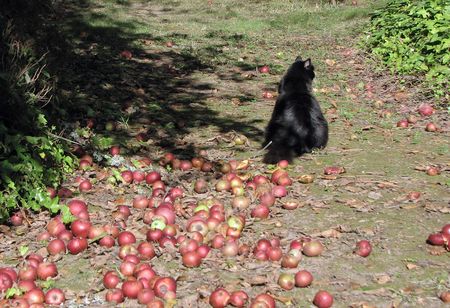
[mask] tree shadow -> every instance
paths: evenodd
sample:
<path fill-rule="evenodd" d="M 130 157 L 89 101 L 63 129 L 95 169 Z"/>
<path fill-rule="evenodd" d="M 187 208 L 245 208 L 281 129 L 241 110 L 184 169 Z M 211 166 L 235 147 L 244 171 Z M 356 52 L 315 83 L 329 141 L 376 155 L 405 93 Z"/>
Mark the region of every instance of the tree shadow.
<path fill-rule="evenodd" d="M 244 134 L 250 139 L 260 141 L 263 132 L 257 127 L 258 120 L 249 120 L 239 116 L 226 117 L 208 107 L 206 103 L 207 99 L 213 96 L 214 89 L 212 84 L 196 79 L 195 74 L 199 72 L 213 73 L 215 68 L 189 53 L 179 51 L 164 45 L 165 38 L 157 37 L 137 31 L 137 27 L 146 27 L 135 20 L 128 22 L 114 20 L 95 9 L 98 4 L 87 0 L 75 4 L 71 2 L 61 2 L 56 8 L 47 3 L 49 10 L 36 15 L 31 23 L 35 29 L 27 29 L 41 48 L 48 49 L 53 72 L 57 77 L 58 100 L 54 100 L 51 108 L 55 118 L 62 123 L 79 123 L 82 127 L 89 118 L 95 121 L 94 132 L 112 134 L 118 143 L 134 137 L 139 132 L 153 141 L 153 144 L 167 151 L 178 151 L 188 157 L 195 155 L 198 145 L 192 142 L 180 141 L 193 130 L 200 130 L 207 126 L 212 126 L 222 133 L 233 131 Z M 109 121 L 125 124 L 132 129 L 117 130 L 111 133 L 105 131 L 105 126 Z M 131 3 L 116 0 L 127 8 Z M 249 94 L 244 94 L 245 99 L 250 101 Z"/>

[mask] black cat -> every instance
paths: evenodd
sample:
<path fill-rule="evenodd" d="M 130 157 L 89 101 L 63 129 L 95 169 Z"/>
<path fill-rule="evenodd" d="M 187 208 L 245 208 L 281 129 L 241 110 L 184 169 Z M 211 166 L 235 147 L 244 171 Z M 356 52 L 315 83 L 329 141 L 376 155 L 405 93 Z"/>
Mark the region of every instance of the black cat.
<path fill-rule="evenodd" d="M 288 70 L 282 79 L 279 86 L 279 95 L 274 108 L 271 119 L 266 129 L 264 146 L 269 149 L 262 161 L 269 164 L 274 164 L 282 160 L 292 161 L 294 157 L 311 152 L 313 148 L 322 148 L 326 146 L 328 139 L 328 124 L 322 113 L 321 109 L 318 102 L 312 94 L 312 81 L 315 77 L 314 68 L 309 58 L 303 62 L 299 56 Z"/>

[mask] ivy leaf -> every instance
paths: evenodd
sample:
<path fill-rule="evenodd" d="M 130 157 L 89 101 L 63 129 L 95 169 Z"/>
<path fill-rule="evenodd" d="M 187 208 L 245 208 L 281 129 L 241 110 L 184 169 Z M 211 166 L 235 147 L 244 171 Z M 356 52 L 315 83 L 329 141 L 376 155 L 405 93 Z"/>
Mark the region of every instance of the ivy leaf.
<path fill-rule="evenodd" d="M 43 289 L 49 289 L 53 287 L 55 283 L 55 281 L 51 279 L 49 279 L 47 280 L 42 282 L 41 285 Z"/>
<path fill-rule="evenodd" d="M 5 297 L 8 298 L 12 298 L 16 296 L 20 296 L 22 293 L 20 289 L 18 288 L 13 287 L 8 289 L 7 289 L 5 293 Z"/>
<path fill-rule="evenodd" d="M 24 256 L 28 253 L 29 249 L 29 247 L 27 246 L 21 246 L 18 248 L 20 255 L 23 257 Z"/>
<path fill-rule="evenodd" d="M 75 220 L 75 218 L 71 213 L 69 207 L 66 205 L 62 205 L 60 206 L 62 222 L 66 224 L 67 224 Z"/>
<path fill-rule="evenodd" d="M 45 126 L 46 126 L 48 122 L 44 115 L 45 114 L 39 114 L 37 120 L 40 125 Z"/>

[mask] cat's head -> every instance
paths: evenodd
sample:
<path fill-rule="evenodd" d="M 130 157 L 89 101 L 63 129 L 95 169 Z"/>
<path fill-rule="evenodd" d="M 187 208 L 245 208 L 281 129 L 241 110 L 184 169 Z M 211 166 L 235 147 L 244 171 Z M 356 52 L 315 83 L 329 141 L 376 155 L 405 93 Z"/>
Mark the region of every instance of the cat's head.
<path fill-rule="evenodd" d="M 291 90 L 301 90 L 310 91 L 312 86 L 312 80 L 315 78 L 314 67 L 310 58 L 303 61 L 301 57 L 297 57 L 294 63 L 291 65 L 282 79 L 279 86 L 279 91 L 280 93 Z"/>

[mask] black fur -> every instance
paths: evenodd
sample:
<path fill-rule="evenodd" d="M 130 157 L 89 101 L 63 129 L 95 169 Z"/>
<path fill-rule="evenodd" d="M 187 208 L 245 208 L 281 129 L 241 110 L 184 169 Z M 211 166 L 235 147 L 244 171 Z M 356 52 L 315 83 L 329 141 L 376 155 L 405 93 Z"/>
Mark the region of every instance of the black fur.
<path fill-rule="evenodd" d="M 321 109 L 318 102 L 312 94 L 312 81 L 315 77 L 314 68 L 310 59 L 303 61 L 298 57 L 290 67 L 282 79 L 279 86 L 279 95 L 274 108 L 271 119 L 266 129 L 264 147 L 271 143 L 268 147 L 268 151 L 262 160 L 266 163 L 274 164 L 282 160 L 287 160 L 291 162 L 295 157 L 310 152 L 315 148 L 322 148 L 326 146 L 328 139 L 328 124 L 322 113 Z"/>

